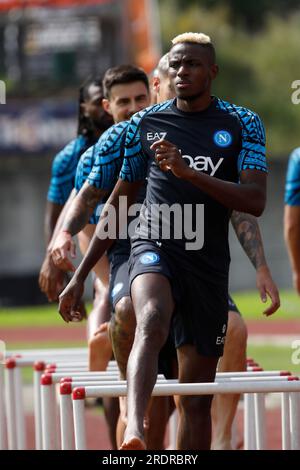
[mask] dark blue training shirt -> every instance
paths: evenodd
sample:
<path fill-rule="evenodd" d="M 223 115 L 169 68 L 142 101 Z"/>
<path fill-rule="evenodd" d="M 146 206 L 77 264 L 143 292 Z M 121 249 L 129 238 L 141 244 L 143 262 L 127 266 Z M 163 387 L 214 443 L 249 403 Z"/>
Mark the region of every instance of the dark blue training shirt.
<path fill-rule="evenodd" d="M 48 191 L 47 199 L 51 202 L 62 205 L 64 205 L 74 187 L 76 170 L 79 159 L 83 152 L 89 147 L 95 143 L 95 140 L 88 139 L 87 137 L 80 135 L 64 147 L 55 157 L 53 161 L 52 168 L 51 179 Z"/>
<path fill-rule="evenodd" d="M 110 193 L 114 187 L 117 181 L 122 164 L 124 153 L 124 145 L 126 132 L 129 121 L 116 124 L 112 126 L 102 134 L 97 143 L 88 149 L 80 158 L 77 168 L 75 182 L 75 187 L 78 192 L 86 181 L 91 185 L 99 189 L 106 190 Z M 96 208 L 88 223 L 97 224 L 103 205 L 101 202 Z M 105 200 L 108 199 L 106 195 Z"/>
<path fill-rule="evenodd" d="M 164 138 L 177 146 L 188 165 L 196 170 L 220 179 L 237 183 L 241 172 L 245 170 L 257 170 L 266 172 L 265 141 L 265 133 L 261 120 L 254 112 L 214 97 L 209 107 L 201 112 L 182 112 L 176 106 L 176 99 L 147 108 L 132 117 L 127 133 L 124 160 L 120 175 L 123 180 L 132 182 L 145 179 L 150 161 L 145 208 L 140 215 L 140 225 L 133 245 L 143 243 L 143 240 L 156 239 L 160 247 L 184 269 L 216 282 L 227 282 L 230 259 L 228 241 L 228 223 L 231 211 L 194 185 L 175 176 L 171 171 L 162 172 L 154 159 L 154 153 L 150 148 L 151 144 L 160 138 Z M 186 250 L 186 243 L 190 241 L 183 232 L 181 237 L 173 235 L 168 239 L 161 237 L 161 231 L 159 226 L 153 231 L 153 204 L 171 206 L 175 204 L 191 208 L 190 222 L 195 229 L 199 203 L 204 205 L 204 244 L 198 251 Z M 149 226 L 151 226 L 151 237 L 149 237 Z M 177 230 L 170 230 L 171 235 Z M 174 220 L 170 223 L 174 226 Z"/>

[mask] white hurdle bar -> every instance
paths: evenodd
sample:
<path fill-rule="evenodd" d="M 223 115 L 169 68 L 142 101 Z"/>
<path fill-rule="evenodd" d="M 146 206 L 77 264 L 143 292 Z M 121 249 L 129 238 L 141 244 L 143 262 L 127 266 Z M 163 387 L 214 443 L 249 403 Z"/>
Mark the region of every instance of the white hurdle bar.
<path fill-rule="evenodd" d="M 61 436 L 62 450 L 70 450 L 74 449 L 73 444 L 73 434 L 72 427 L 73 419 L 71 413 L 72 408 L 71 401 L 71 396 L 72 390 L 78 387 L 93 386 L 101 385 L 107 387 L 114 385 L 126 385 L 126 381 L 103 381 L 101 383 L 93 378 L 89 378 L 90 381 L 84 380 L 80 377 L 72 381 L 62 379 L 60 387 L 60 398 Z M 256 450 L 263 450 L 265 447 L 265 421 L 264 398 L 264 394 L 255 394 L 256 403 L 254 408 L 255 414 L 255 419 L 253 423 L 256 440 Z M 177 416 L 175 412 L 175 416 L 171 416 L 169 427 L 170 432 L 169 445 L 168 449 L 176 449 L 177 421 Z M 240 377 L 231 378 L 225 377 L 220 377 L 215 380 L 220 383 L 228 382 L 232 383 L 240 381 L 250 382 L 254 383 L 263 380 L 259 377 L 249 377 L 244 378 Z M 268 376 L 262 379 L 267 382 L 272 381 L 283 381 L 298 380 L 294 377 Z M 178 380 L 172 380 L 158 379 L 157 383 L 178 383 Z M 67 429 L 72 436 L 63 434 Z"/>
<path fill-rule="evenodd" d="M 71 371 L 69 377 L 66 377 L 65 372 L 59 373 L 44 374 L 41 379 L 42 411 L 41 413 L 43 422 L 42 429 L 42 439 L 44 443 L 43 450 L 50 450 L 56 448 L 58 444 L 54 444 L 54 438 L 57 434 L 56 429 L 56 413 L 57 415 L 56 402 L 52 399 L 55 394 L 55 385 L 61 382 L 71 382 L 74 389 L 74 386 L 87 385 L 87 382 L 93 382 L 101 380 L 106 382 L 110 381 L 109 386 L 113 383 L 127 383 L 119 381 L 119 374 L 115 372 L 78 372 Z M 282 380 L 282 373 L 284 378 L 289 378 L 286 371 L 259 371 L 255 372 L 217 373 L 216 380 L 235 380 L 242 377 L 246 380 L 247 376 L 251 380 L 260 380 L 260 377 L 266 377 L 266 380 L 274 378 L 278 380 Z M 161 374 L 157 380 L 165 380 Z M 62 401 L 66 402 L 69 397 L 65 396 Z M 65 389 L 63 395 L 68 395 Z M 174 439 L 171 444 L 174 445 Z M 262 442 L 259 447 L 262 447 Z M 62 414 L 60 414 L 62 420 Z"/>
<path fill-rule="evenodd" d="M 293 411 L 295 414 L 293 421 L 291 422 L 293 439 L 292 440 L 292 450 L 300 450 L 300 425 L 299 402 L 300 380 L 272 381 L 263 380 L 254 382 L 239 380 L 235 382 L 227 381 L 210 383 L 170 384 L 159 384 L 154 387 L 152 396 L 186 395 L 203 395 L 221 393 L 257 393 L 294 392 L 290 393 L 296 397 L 293 403 Z M 84 402 L 85 398 L 93 397 L 94 398 L 107 396 L 116 397 L 127 395 L 127 385 L 116 385 L 114 386 L 100 386 L 94 387 L 90 386 L 75 388 L 72 393 L 73 405 L 73 416 L 74 422 L 75 444 L 77 450 L 84 450 L 87 448 L 86 443 L 86 434 L 84 418 Z"/>

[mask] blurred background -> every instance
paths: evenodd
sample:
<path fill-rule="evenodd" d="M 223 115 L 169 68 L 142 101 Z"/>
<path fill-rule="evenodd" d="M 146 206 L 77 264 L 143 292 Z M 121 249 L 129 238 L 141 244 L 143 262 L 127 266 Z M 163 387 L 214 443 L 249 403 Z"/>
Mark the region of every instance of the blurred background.
<path fill-rule="evenodd" d="M 300 106 L 292 103 L 292 83 L 300 77 L 300 0 L 259 0 L 255 2 L 234 0 L 0 0 L 0 78 L 6 87 L 6 100 L 0 100 L 0 219 L 1 223 L 0 264 L 0 306 L 40 304 L 46 301 L 38 289 L 37 278 L 44 253 L 43 218 L 52 159 L 57 151 L 73 138 L 76 132 L 76 122 L 78 86 L 90 75 L 103 72 L 110 66 L 130 62 L 141 65 L 148 73 L 154 68 L 161 54 L 168 51 L 172 37 L 185 31 L 202 31 L 210 35 L 215 43 L 220 73 L 214 87 L 215 94 L 227 100 L 250 108 L 259 113 L 265 124 L 267 135 L 267 152 L 270 172 L 268 186 L 268 205 L 261 222 L 267 257 L 275 279 L 280 288 L 291 287 L 291 274 L 283 239 L 282 225 L 284 182 L 288 156 L 292 149 L 300 145 Z M 232 268 L 231 273 L 231 287 L 234 291 L 255 289 L 255 272 L 231 233 Z"/>

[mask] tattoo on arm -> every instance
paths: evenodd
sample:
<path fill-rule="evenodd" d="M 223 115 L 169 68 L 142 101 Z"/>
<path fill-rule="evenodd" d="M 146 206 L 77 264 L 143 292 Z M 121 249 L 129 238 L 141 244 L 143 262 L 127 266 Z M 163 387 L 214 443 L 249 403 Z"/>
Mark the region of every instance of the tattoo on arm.
<path fill-rule="evenodd" d="M 238 239 L 243 249 L 247 255 L 253 265 L 256 269 L 266 264 L 263 243 L 258 223 L 256 217 L 242 212 L 233 211 L 231 218 L 232 225 L 236 233 Z"/>
<path fill-rule="evenodd" d="M 87 183 L 86 182 L 73 201 L 67 214 L 65 220 L 64 224 L 63 229 L 70 232 L 72 236 L 80 232 L 84 228 L 97 205 L 101 200 L 106 193 L 106 191 L 98 189 L 92 186 Z"/>

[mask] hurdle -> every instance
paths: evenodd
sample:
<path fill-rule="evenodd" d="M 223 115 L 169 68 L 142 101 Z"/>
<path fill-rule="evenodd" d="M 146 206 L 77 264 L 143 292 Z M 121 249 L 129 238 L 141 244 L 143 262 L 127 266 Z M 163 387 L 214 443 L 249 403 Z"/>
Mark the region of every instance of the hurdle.
<path fill-rule="evenodd" d="M 70 410 L 72 409 L 70 396 L 71 390 L 78 386 L 90 385 L 96 385 L 99 380 L 99 373 L 89 373 L 91 374 L 85 377 L 82 372 L 79 375 L 66 378 L 61 378 L 61 374 L 52 374 L 53 382 L 58 383 L 59 379 L 61 384 L 60 389 L 60 398 L 61 404 L 60 409 L 61 429 L 65 430 L 69 429 L 70 434 L 72 427 L 72 418 L 70 418 Z M 228 373 L 218 374 L 216 380 L 221 381 L 234 381 L 245 376 L 247 376 L 242 379 L 252 381 L 259 381 L 264 376 L 266 380 L 276 380 L 280 381 L 293 379 L 288 371 L 261 371 L 257 372 L 246 372 L 234 373 L 235 377 L 231 377 L 232 374 Z M 170 437 L 171 445 L 174 447 L 176 441 L 175 437 L 176 431 L 176 422 L 170 425 Z M 63 430 L 62 439 L 62 449 L 72 449 L 74 448 L 68 439 L 65 435 Z M 122 382 L 108 382 L 113 378 L 106 376 L 104 372 L 101 379 L 102 381 L 102 385 L 110 386 L 114 383 L 122 384 Z M 258 415 L 256 420 L 258 429 L 262 428 L 264 424 L 264 415 Z M 258 442 L 258 448 L 264 448 L 263 433 Z M 51 404 L 46 404 L 45 409 L 49 411 Z M 179 383 L 176 379 L 175 381 L 169 381 L 166 383 Z M 47 436 L 51 435 L 51 431 L 47 430 Z M 53 416 L 53 412 L 50 412 L 50 416 Z M 256 374 L 260 374 L 260 376 L 255 377 Z M 67 382 L 69 384 L 62 385 Z"/>
<path fill-rule="evenodd" d="M 55 385 L 59 383 L 70 382 L 72 388 L 85 385 L 92 382 L 96 385 L 97 381 L 107 385 L 111 385 L 118 382 L 120 385 L 119 377 L 119 373 L 113 371 L 99 372 L 86 372 L 82 371 L 78 372 L 71 370 L 68 377 L 65 372 L 53 372 L 43 375 L 41 379 L 42 412 L 42 430 L 43 450 L 49 450 L 58 448 L 58 442 L 55 443 L 55 437 L 57 436 L 56 415 L 57 413 L 55 397 Z M 288 376 L 291 374 L 286 371 L 261 371 L 254 371 L 217 374 L 216 378 L 220 380 L 236 380 L 234 378 L 247 377 L 251 380 L 257 380 L 262 377 L 281 380 L 283 376 Z M 68 425 L 63 424 L 71 421 L 70 417 L 64 418 L 65 414 L 62 407 L 66 406 L 70 410 L 71 404 L 70 389 L 65 388 L 61 388 L 61 392 L 64 396 L 59 399 L 65 403 L 69 400 L 69 404 L 62 404 L 60 408 L 61 429 L 67 429 Z M 62 449 L 70 449 L 66 443 L 69 439 L 64 440 L 63 436 L 61 436 Z M 173 433 L 171 440 L 174 446 L 174 428 L 170 427 L 170 432 Z M 164 377 L 159 375 L 157 381 L 165 380 Z M 258 378 L 254 379 L 255 375 Z"/>
<path fill-rule="evenodd" d="M 87 362 L 87 348 L 73 348 L 69 350 L 64 349 L 54 350 L 50 349 L 44 350 L 24 350 L 6 351 L 5 358 L 5 366 L 1 364 L 0 377 L 0 402 L 3 406 L 0 412 L 0 450 L 11 449 L 16 449 L 20 450 L 26 448 L 26 437 L 25 418 L 22 389 L 21 367 L 32 367 L 35 371 L 35 362 L 39 362 L 36 373 L 43 368 L 41 359 L 58 363 L 69 360 L 68 361 L 74 364 L 80 360 Z M 35 421 L 36 449 L 41 448 L 39 437 L 41 433 L 39 429 L 38 406 L 34 409 Z M 34 403 L 40 404 L 38 394 L 34 399 Z M 35 381 L 35 377 L 33 377 L 33 382 Z"/>
<path fill-rule="evenodd" d="M 259 380 L 253 383 L 248 381 L 238 380 L 235 382 L 215 382 L 211 383 L 159 384 L 155 385 L 152 396 L 187 395 L 207 395 L 219 393 L 252 393 L 285 393 L 289 392 L 291 397 L 291 407 L 294 418 L 290 421 L 292 451 L 300 449 L 300 425 L 299 402 L 300 380 L 272 381 Z M 126 396 L 127 392 L 127 385 L 115 385 L 110 387 L 100 386 L 93 387 L 89 386 L 75 388 L 72 393 L 75 445 L 77 450 L 86 450 L 86 435 L 84 417 L 84 402 L 85 398 L 91 397 L 95 398 L 108 396 L 113 397 Z"/>
<path fill-rule="evenodd" d="M 7 431 L 10 449 L 24 448 L 25 432 L 21 416 L 25 416 L 20 393 L 22 390 L 20 376 L 20 367 L 33 366 L 34 398 L 34 410 L 36 438 L 36 449 L 43 448 L 42 414 L 41 377 L 46 372 L 50 373 L 55 384 L 67 376 L 72 378 L 71 390 L 85 385 L 85 381 L 89 381 L 89 386 L 97 386 L 100 372 L 87 372 L 87 348 L 76 348 L 69 351 L 64 349 L 55 351 L 49 350 L 27 350 L 25 355 L 23 351 L 13 351 L 19 356 L 14 358 L 11 350 L 6 356 L 15 361 L 15 366 L 6 368 L 5 386 L 7 411 L 3 405 L 4 417 L 0 422 L 0 448 L 7 448 L 5 432 L 5 410 L 7 415 Z M 256 424 L 264 413 L 262 407 L 259 413 L 258 408 L 263 403 L 250 392 L 249 396 L 259 402 L 251 404 L 247 415 L 254 419 L 245 427 L 245 448 L 264 448 L 263 431 L 258 438 L 257 433 L 260 428 Z M 293 393 L 282 392 L 282 428 L 286 427 L 283 433 L 283 449 L 294 448 L 295 444 L 291 431 L 294 425 L 292 421 L 295 414 L 291 410 L 295 408 Z M 257 374 L 257 377 L 270 377 L 277 374 L 281 376 L 290 375 L 288 371 L 263 371 L 254 360 L 248 360 L 247 372 L 225 373 L 232 378 L 237 377 L 241 374 Z M 104 373 L 103 383 L 115 380 L 114 384 L 126 385 L 118 382 L 119 376 L 116 364 L 113 360 Z M 170 431 L 174 433 L 170 440 L 174 442 L 176 426 L 176 415 L 171 419 Z M 58 416 L 58 410 L 56 404 L 55 385 L 54 394 L 50 400 L 55 406 L 55 412 Z M 3 379 L 1 387 L 1 370 L 0 372 L 0 404 L 3 399 Z M 67 448 L 69 443 L 63 444 L 63 436 L 68 435 L 61 431 L 61 446 Z M 67 397 L 69 409 L 72 409 L 72 399 L 70 395 Z M 247 428 L 248 433 L 252 433 L 252 441 L 246 438 Z M 15 419 L 11 421 L 10 416 L 15 417 L 19 416 L 19 426 Z M 61 429 L 63 424 L 61 415 L 64 404 L 60 408 Z M 10 421 L 16 424 L 11 426 Z M 61 447 L 56 443 L 56 448 Z M 93 377 L 89 374 L 97 374 Z M 15 399 L 18 395 L 21 399 Z M 47 433 L 47 425 L 44 429 Z M 108 388 L 113 385 L 107 384 Z M 8 389 L 12 391 L 8 394 Z M 70 429 L 69 424 L 66 429 Z"/>

